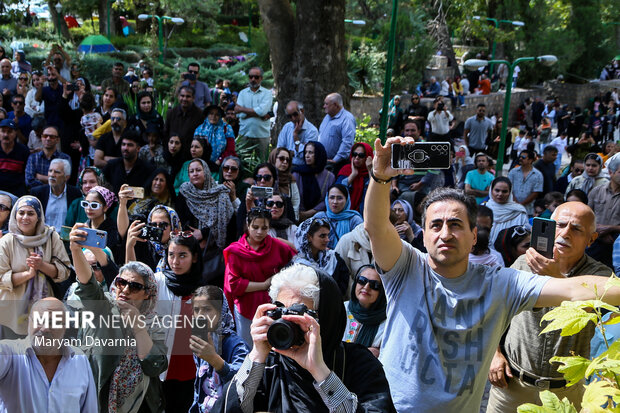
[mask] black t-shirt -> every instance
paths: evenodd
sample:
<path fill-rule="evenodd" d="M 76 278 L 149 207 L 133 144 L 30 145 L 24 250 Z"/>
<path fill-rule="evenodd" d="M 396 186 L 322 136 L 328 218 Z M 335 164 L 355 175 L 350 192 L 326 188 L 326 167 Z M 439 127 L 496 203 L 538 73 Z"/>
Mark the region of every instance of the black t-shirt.
<path fill-rule="evenodd" d="M 144 187 L 147 180 L 154 170 L 154 166 L 145 162 L 140 159 L 137 159 L 132 169 L 129 173 L 126 173 L 124 163 L 122 158 L 109 161 L 103 171 L 105 177 L 112 187 L 114 193 L 118 193 L 121 186 L 125 183 L 132 186 Z"/>
<path fill-rule="evenodd" d="M 112 132 L 109 132 L 102 135 L 97 142 L 96 147 L 97 150 L 101 150 L 104 152 L 104 156 L 121 157 L 121 149 L 122 139 L 115 143 L 114 137 Z"/>
<path fill-rule="evenodd" d="M 543 176 L 544 180 L 543 189 L 543 193 L 546 194 L 553 191 L 555 181 L 556 169 L 554 163 L 546 163 L 540 158 L 533 166 L 541 172 Z"/>

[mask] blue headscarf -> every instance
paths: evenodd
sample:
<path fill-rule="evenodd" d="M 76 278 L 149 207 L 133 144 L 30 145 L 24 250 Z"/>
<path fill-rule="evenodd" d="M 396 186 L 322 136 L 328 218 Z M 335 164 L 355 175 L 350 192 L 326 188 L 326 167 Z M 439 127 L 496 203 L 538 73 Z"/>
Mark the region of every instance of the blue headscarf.
<path fill-rule="evenodd" d="M 332 186 L 332 188 L 336 188 L 344 194 L 346 198 L 346 203 L 344 209 L 339 213 L 332 212 L 329 203 L 329 189 L 325 197 L 325 203 L 327 207 L 325 212 L 330 221 L 331 227 L 329 247 L 334 248 L 336 244 L 342 236 L 351 231 L 350 220 L 356 216 L 362 218 L 362 215 L 358 212 L 349 208 L 351 204 L 349 194 L 347 188 L 343 185 L 337 184 Z"/>

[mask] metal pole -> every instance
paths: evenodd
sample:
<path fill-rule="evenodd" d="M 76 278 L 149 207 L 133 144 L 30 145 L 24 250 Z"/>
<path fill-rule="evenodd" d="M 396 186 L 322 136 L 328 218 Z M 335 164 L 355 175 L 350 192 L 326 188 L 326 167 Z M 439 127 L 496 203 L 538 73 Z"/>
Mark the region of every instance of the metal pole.
<path fill-rule="evenodd" d="M 486 18 L 489 20 L 494 22 L 496 30 L 493 33 L 492 55 L 491 58 L 492 61 L 495 60 L 496 48 L 496 37 L 497 31 L 499 28 L 499 23 L 497 19 L 493 18 Z M 494 64 L 490 62 L 489 71 L 489 79 L 492 80 L 494 71 Z"/>
<path fill-rule="evenodd" d="M 391 89 L 391 83 L 393 60 L 395 49 L 395 36 L 398 8 L 398 0 L 393 0 L 393 5 L 389 38 L 388 45 L 384 86 L 383 97 L 383 106 L 381 114 L 380 131 L 379 137 L 380 137 L 382 143 L 385 143 L 386 138 L 388 114 L 388 104 L 390 99 Z"/>
<path fill-rule="evenodd" d="M 251 48 L 252 30 L 252 8 L 250 5 L 249 13 L 248 32 L 248 47 Z"/>
<path fill-rule="evenodd" d="M 110 26 L 111 24 L 111 2 L 114 0 L 108 0 L 107 3 L 107 36 L 108 40 L 110 40 L 111 32 Z"/>
<path fill-rule="evenodd" d="M 158 36 L 159 44 L 160 55 L 159 59 L 160 63 L 164 63 L 163 38 L 163 25 L 162 18 L 158 16 L 153 16 L 157 19 L 159 28 L 159 32 Z"/>

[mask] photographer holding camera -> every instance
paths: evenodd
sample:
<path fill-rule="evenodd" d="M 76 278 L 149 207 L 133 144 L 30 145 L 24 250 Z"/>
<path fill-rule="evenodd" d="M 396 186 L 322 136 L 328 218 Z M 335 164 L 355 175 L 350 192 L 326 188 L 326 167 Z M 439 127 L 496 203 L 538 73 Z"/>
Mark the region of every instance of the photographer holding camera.
<path fill-rule="evenodd" d="M 431 132 L 428 138 L 428 142 L 451 142 L 449 135 L 450 129 L 450 123 L 455 117 L 450 113 L 446 107 L 442 96 L 435 97 L 434 106 L 434 110 L 429 113 L 428 118 L 431 128 Z"/>
<path fill-rule="evenodd" d="M 240 369 L 212 411 L 217 412 L 238 412 L 269 411 L 292 412 L 365 411 L 395 412 L 382 366 L 367 349 L 360 345 L 341 342 L 346 323 L 346 312 L 337 286 L 331 277 L 304 265 L 293 265 L 275 275 L 272 280 L 269 294 L 274 304 L 264 304 L 259 306 L 251 326 L 253 348 Z"/>
<path fill-rule="evenodd" d="M 194 100 L 195 105 L 202 110 L 212 102 L 211 91 L 207 84 L 198 80 L 200 72 L 200 66 L 198 62 L 193 62 L 188 65 L 186 72 L 181 73 L 181 77 L 178 89 L 182 86 L 189 86 L 193 87 L 195 91 Z"/>

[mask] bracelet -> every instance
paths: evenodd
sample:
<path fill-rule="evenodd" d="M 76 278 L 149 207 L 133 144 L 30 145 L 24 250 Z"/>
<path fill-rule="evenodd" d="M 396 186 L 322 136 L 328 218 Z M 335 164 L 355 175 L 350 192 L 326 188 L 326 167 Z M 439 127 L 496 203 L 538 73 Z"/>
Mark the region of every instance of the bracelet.
<path fill-rule="evenodd" d="M 370 175 L 372 179 L 376 182 L 380 184 L 385 185 L 392 181 L 393 179 L 393 177 L 388 178 L 390 179 L 384 180 L 380 179 L 375 176 L 373 171 L 371 167 L 370 171 Z"/>

